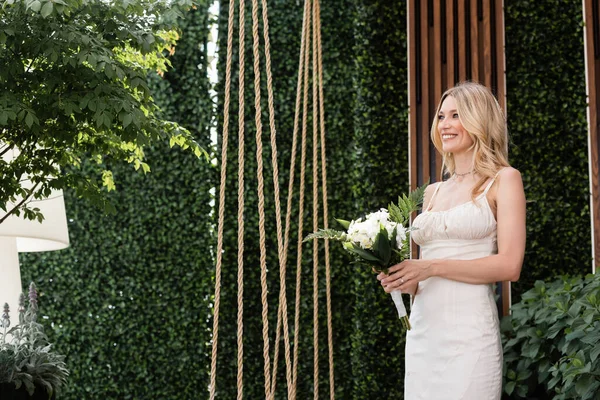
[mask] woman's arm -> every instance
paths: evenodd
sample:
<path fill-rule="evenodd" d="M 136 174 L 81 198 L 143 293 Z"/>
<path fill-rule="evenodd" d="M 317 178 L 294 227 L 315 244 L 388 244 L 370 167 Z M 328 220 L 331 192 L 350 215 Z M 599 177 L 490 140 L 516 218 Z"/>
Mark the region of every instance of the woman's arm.
<path fill-rule="evenodd" d="M 390 268 L 390 275 L 381 281 L 388 292 L 396 288 L 406 288 L 413 287 L 415 282 L 422 281 L 432 276 L 438 276 L 453 280 L 475 284 L 482 284 L 500 281 L 518 281 L 520 274 L 524 255 L 526 234 L 525 223 L 525 198 L 522 180 L 519 172 L 512 168 L 506 168 L 499 177 L 496 199 L 497 211 L 497 232 L 498 254 L 471 260 L 453 260 L 445 259 L 423 260 L 407 260 Z"/>

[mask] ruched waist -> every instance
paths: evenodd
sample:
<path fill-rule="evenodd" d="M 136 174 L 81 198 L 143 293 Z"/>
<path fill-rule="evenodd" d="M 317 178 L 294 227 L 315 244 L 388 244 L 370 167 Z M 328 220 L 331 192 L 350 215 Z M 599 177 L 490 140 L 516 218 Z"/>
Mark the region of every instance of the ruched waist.
<path fill-rule="evenodd" d="M 421 246 L 421 258 L 426 259 L 453 259 L 466 260 L 489 256 L 497 253 L 497 241 L 495 236 L 481 239 L 446 239 L 432 240 Z"/>

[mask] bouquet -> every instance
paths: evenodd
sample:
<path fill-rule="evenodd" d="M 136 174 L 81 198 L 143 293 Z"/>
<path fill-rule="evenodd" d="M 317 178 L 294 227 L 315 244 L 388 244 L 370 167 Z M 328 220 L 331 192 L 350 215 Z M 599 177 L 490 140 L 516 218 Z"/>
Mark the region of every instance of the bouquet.
<path fill-rule="evenodd" d="M 399 196 L 397 204 L 390 203 L 387 209 L 383 208 L 364 217 L 351 221 L 336 219 L 346 231 L 342 231 L 331 229 L 322 229 L 307 236 L 304 241 L 318 238 L 338 241 L 342 242 L 343 248 L 354 256 L 354 262 L 369 268 L 374 272 L 378 273 L 383 272 L 388 274 L 388 268 L 401 262 L 410 256 L 410 230 L 409 223 L 411 214 L 419 209 L 422 203 L 426 184 L 410 193 Z M 395 290 L 391 294 L 404 328 L 410 330 L 410 325 L 405 307 L 402 299 L 400 290 Z"/>

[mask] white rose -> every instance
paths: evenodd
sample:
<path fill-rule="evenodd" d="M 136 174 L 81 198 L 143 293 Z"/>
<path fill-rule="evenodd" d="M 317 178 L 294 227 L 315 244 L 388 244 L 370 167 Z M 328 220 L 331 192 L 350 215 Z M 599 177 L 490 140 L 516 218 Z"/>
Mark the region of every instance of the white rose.
<path fill-rule="evenodd" d="M 372 248 L 375 238 L 379 231 L 379 224 L 377 221 L 368 219 L 363 221 L 358 220 L 351 223 L 348 230 L 348 234 L 353 242 L 359 243 L 360 247 L 366 249 Z"/>
<path fill-rule="evenodd" d="M 373 220 L 385 225 L 389 220 L 389 212 L 385 209 L 383 208 L 378 211 L 370 214 L 366 216 L 367 220 Z"/>

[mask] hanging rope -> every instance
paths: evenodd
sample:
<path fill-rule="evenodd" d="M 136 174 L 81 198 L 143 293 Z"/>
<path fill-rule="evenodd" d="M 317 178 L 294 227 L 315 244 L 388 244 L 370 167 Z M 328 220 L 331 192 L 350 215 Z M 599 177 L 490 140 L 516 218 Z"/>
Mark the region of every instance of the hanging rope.
<path fill-rule="evenodd" d="M 294 170 L 296 150 L 295 145 L 295 135 L 293 140 L 292 159 L 288 190 L 288 197 L 286 213 L 285 238 L 282 238 L 280 195 L 278 165 L 278 157 L 276 141 L 276 132 L 273 89 L 272 82 L 268 12 L 266 0 L 262 0 L 263 32 L 263 37 L 265 44 L 265 62 L 267 78 L 267 87 L 269 114 L 270 134 L 272 153 L 273 177 L 276 219 L 277 238 L 280 273 L 280 285 L 279 306 L 277 316 L 276 338 L 275 343 L 271 392 L 273 397 L 276 389 L 281 324 L 283 322 L 286 369 L 286 380 L 289 399 L 293 391 L 292 384 L 291 362 L 286 287 L 287 265 L 287 258 L 292 198 L 293 194 Z"/>
<path fill-rule="evenodd" d="M 221 277 L 222 267 L 223 237 L 226 174 L 229 124 L 229 115 L 231 84 L 231 74 L 234 16 L 234 1 L 231 0 L 229 8 L 228 33 L 226 63 L 226 80 L 225 85 L 224 108 L 223 137 L 222 142 L 220 184 L 219 197 L 218 223 L 215 283 L 215 297 L 212 338 L 213 338 L 211 358 L 211 369 L 209 391 L 210 400 L 214 400 L 216 384 L 216 374 L 219 318 Z"/>
<path fill-rule="evenodd" d="M 257 166 L 258 194 L 260 253 L 261 275 L 261 291 L 262 311 L 263 333 L 263 351 L 265 383 L 265 395 L 266 399 L 272 399 L 271 390 L 272 385 L 270 371 L 271 367 L 269 349 L 269 325 L 268 316 L 266 252 L 264 196 L 263 162 L 262 157 L 262 119 L 260 73 L 260 62 L 258 26 L 258 0 L 252 0 L 253 37 L 254 71 L 255 77 L 254 85 L 255 93 L 255 107 L 256 141 L 257 147 L 256 152 Z M 281 243 L 280 215 L 277 222 L 279 226 L 278 239 L 278 243 Z M 275 200 L 277 204 L 276 208 L 279 208 L 279 199 L 277 196 Z"/>
<path fill-rule="evenodd" d="M 305 43 L 301 50 L 301 55 L 304 50 L 304 59 L 300 61 L 301 68 L 304 74 L 303 78 L 304 82 L 303 98 L 301 154 L 300 187 L 300 193 L 298 223 L 298 229 L 296 277 L 296 296 L 294 325 L 295 329 L 294 335 L 293 366 L 293 395 L 292 399 L 296 399 L 297 380 L 298 358 L 300 302 L 301 288 L 302 260 L 302 247 L 303 227 L 304 199 L 306 160 L 307 130 L 308 100 L 308 67 L 310 51 L 309 29 L 311 17 L 310 9 L 311 7 L 311 0 L 305 0 L 304 26 L 303 35 L 305 38 Z M 294 130 L 297 130 L 299 105 L 297 102 L 297 107 Z M 300 75 L 299 73 L 297 100 L 299 97 L 301 82 Z"/>
<path fill-rule="evenodd" d="M 238 368 L 237 373 L 237 400 L 243 400 L 243 287 L 244 265 L 243 261 L 244 245 L 244 187 L 244 175 L 245 159 L 244 154 L 245 142 L 244 135 L 245 87 L 244 75 L 245 55 L 245 0 L 240 0 L 239 7 L 239 88 L 238 99 L 239 103 L 238 112 L 238 213 L 238 270 L 237 283 L 238 287 L 237 302 L 237 347 L 238 351 L 237 364 Z"/>
<path fill-rule="evenodd" d="M 314 21 L 316 16 L 315 7 L 313 2 L 312 12 L 313 16 L 312 35 L 312 47 L 313 61 L 312 65 L 313 101 L 313 158 L 312 162 L 313 172 L 313 233 L 319 229 L 318 218 L 319 203 L 318 198 L 319 191 L 318 184 L 318 172 L 319 168 L 318 159 L 318 95 L 317 62 L 316 25 Z M 318 299 L 318 269 L 319 265 L 318 258 L 318 249 L 319 245 L 318 240 L 313 240 L 313 365 L 314 399 L 317 400 L 319 396 L 319 325 L 318 312 L 319 308 Z"/>
<path fill-rule="evenodd" d="M 264 383 L 265 399 L 274 399 L 276 384 L 280 337 L 282 329 L 284 338 L 288 399 L 295 399 L 297 383 L 299 320 L 301 277 L 303 224 L 307 139 L 308 95 L 311 21 L 312 19 L 313 94 L 313 229 L 318 229 L 318 163 L 319 127 L 321 144 L 322 187 L 325 227 L 327 223 L 327 205 L 323 92 L 320 33 L 320 11 L 318 1 L 306 0 L 304 9 L 293 138 L 284 235 L 282 232 L 278 161 L 271 66 L 267 0 L 261 0 L 265 49 L 270 137 L 272 152 L 273 177 L 280 279 L 279 302 L 272 375 L 270 370 L 269 327 L 268 314 L 264 184 L 263 169 L 262 121 L 258 7 L 258 0 L 252 0 L 252 34 L 253 40 L 257 174 L 261 278 L 261 291 L 263 334 Z M 237 399 L 243 399 L 243 289 L 244 267 L 243 261 L 244 247 L 244 108 L 245 0 L 239 0 L 239 49 L 238 178 L 238 283 L 237 314 Z M 216 387 L 216 371 L 222 264 L 225 193 L 231 83 L 231 72 L 235 0 L 231 0 L 229 8 L 223 135 L 221 158 L 221 178 L 220 189 L 214 311 L 210 387 L 210 400 L 214 399 Z M 290 356 L 290 346 L 286 291 L 286 271 L 297 146 L 302 81 L 304 80 L 300 177 L 300 200 L 298 222 L 298 242 L 293 357 Z M 319 373 L 318 346 L 318 246 L 315 240 L 313 255 L 313 268 L 314 382 L 315 399 L 318 399 L 318 377 Z M 329 247 L 325 242 L 330 389 L 331 398 L 334 399 L 329 257 Z"/>
<path fill-rule="evenodd" d="M 302 76 L 304 67 L 304 50 L 306 23 L 306 18 L 303 18 L 303 25 L 301 37 L 301 43 L 298 79 L 294 125 L 292 140 L 292 144 L 290 170 L 286 215 L 283 257 L 280 256 L 281 264 L 283 268 L 280 271 L 280 306 L 278 312 L 275 346 L 275 353 L 272 377 L 277 375 L 277 366 L 281 324 L 280 322 L 283 317 L 284 323 L 284 338 L 288 331 L 287 322 L 287 313 L 282 310 L 287 308 L 285 286 L 285 282 L 287 259 L 287 254 L 289 239 L 289 234 L 294 183 L 295 177 L 295 165 L 297 153 L 298 125 L 298 121 L 300 113 L 300 100 Z M 288 387 L 288 399 L 295 399 L 295 366 L 294 369 L 294 376 L 290 379 L 290 369 L 288 368 L 289 352 L 289 339 L 285 339 L 286 349 L 286 376 Z M 302 183 L 300 193 L 301 204 L 300 208 L 302 214 L 303 210 L 304 188 Z M 272 393 L 275 392 L 276 384 L 277 380 L 273 378 Z M 296 297 L 297 301 L 297 307 L 299 310 L 299 301 L 300 297 L 298 292 Z M 294 355 L 294 365 L 297 365 L 297 357 Z M 297 339 L 294 347 L 297 351 Z M 305 4 L 304 15 L 306 15 L 306 6 Z M 299 219 L 303 219 L 300 213 Z M 294 326 L 298 326 L 297 320 Z"/>
<path fill-rule="evenodd" d="M 318 98 L 320 109 L 319 116 L 321 140 L 321 160 L 322 182 L 323 213 L 324 229 L 328 229 L 328 208 L 326 154 L 325 127 L 324 97 L 323 90 L 324 83 L 323 80 L 322 55 L 321 27 L 320 8 L 320 0 L 315 0 L 315 15 L 314 19 L 316 35 L 317 51 L 317 72 L 319 87 L 319 94 Z M 330 397 L 331 400 L 335 398 L 334 370 L 333 353 L 333 333 L 332 322 L 331 299 L 331 284 L 329 246 L 329 239 L 324 241 L 325 254 L 326 276 L 326 304 L 327 316 L 328 338 L 329 371 Z"/>

